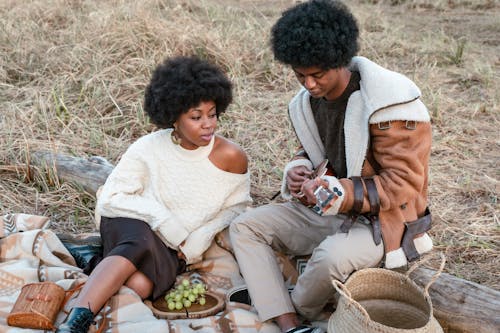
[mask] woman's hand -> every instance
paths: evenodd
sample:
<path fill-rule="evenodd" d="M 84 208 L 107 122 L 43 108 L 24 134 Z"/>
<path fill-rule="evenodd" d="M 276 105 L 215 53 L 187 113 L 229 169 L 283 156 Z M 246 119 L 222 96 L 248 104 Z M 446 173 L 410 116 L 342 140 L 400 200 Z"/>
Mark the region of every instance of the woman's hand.
<path fill-rule="evenodd" d="M 177 255 L 178 259 L 183 259 L 181 260 L 187 261 L 187 260 L 183 252 L 182 251 L 182 246 L 184 246 L 186 241 L 184 240 L 179 246 L 179 250 L 178 248 Z"/>
<path fill-rule="evenodd" d="M 305 166 L 297 166 L 292 168 L 287 172 L 286 179 L 287 185 L 291 195 L 294 197 L 299 198 L 303 197 L 303 194 L 301 192 L 301 188 L 303 184 L 306 180 L 310 180 L 310 178 L 312 171 Z"/>

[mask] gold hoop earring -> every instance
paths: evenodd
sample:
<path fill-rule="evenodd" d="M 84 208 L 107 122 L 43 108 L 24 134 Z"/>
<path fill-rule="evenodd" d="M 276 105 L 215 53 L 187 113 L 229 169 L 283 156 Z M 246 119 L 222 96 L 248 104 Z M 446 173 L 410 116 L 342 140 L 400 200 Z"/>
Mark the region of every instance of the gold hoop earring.
<path fill-rule="evenodd" d="M 174 129 L 171 133 L 171 138 L 172 142 L 176 145 L 180 145 L 182 141 L 181 138 L 178 137 L 176 131 L 176 129 Z"/>

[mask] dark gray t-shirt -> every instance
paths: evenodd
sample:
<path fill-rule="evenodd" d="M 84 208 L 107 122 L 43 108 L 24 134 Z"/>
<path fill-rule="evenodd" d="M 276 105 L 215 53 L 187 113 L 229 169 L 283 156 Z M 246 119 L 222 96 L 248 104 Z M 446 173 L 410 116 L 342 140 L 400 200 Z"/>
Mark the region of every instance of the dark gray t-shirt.
<path fill-rule="evenodd" d="M 352 72 L 349 83 L 341 96 L 334 100 L 328 101 L 323 98 L 310 98 L 311 107 L 319 133 L 322 142 L 325 148 L 327 158 L 334 173 L 337 178 L 343 178 L 347 177 L 347 172 L 345 150 L 344 121 L 347 104 L 348 99 L 352 93 L 360 89 L 360 76 L 359 72 Z"/>

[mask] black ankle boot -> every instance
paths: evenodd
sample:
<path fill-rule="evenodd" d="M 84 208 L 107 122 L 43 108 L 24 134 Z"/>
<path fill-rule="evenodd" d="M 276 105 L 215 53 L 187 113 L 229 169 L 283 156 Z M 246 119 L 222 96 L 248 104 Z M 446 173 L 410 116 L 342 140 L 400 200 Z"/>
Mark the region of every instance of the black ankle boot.
<path fill-rule="evenodd" d="M 71 235 L 65 234 L 58 234 L 59 238 L 63 244 L 74 258 L 78 268 L 86 269 L 91 263 L 94 258 L 102 257 L 102 250 L 103 252 L 102 242 L 100 236 L 96 236 L 76 237 Z M 88 275 L 90 274 L 90 270 L 89 272 L 84 272 Z"/>
<path fill-rule="evenodd" d="M 79 307 L 75 307 L 77 308 L 72 308 L 70 312 L 62 324 L 57 328 L 56 333 L 87 333 L 90 326 L 93 322 L 94 314 L 87 308 Z"/>

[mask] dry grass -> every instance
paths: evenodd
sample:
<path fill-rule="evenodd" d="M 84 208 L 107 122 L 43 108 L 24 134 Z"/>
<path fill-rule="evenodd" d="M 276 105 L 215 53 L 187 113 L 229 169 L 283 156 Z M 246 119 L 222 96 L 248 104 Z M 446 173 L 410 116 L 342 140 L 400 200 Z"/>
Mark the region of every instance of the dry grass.
<path fill-rule="evenodd" d="M 153 129 L 142 112 L 142 96 L 152 68 L 165 57 L 176 54 L 196 54 L 216 62 L 227 70 L 235 85 L 235 102 L 222 119 L 220 131 L 242 145 L 251 157 L 252 191 L 256 204 L 266 203 L 279 187 L 282 168 L 296 145 L 286 114 L 287 102 L 298 87 L 291 72 L 274 61 L 267 43 L 269 30 L 281 11 L 296 1 L 244 1 L 226 0 L 180 1 L 154 0 L 141 1 L 117 0 L 112 1 L 44 0 L 23 1 L 5 0 L 0 3 L 0 145 L 0 213 L 23 212 L 50 216 L 56 230 L 75 232 L 92 230 L 94 198 L 74 185 L 60 182 L 53 174 L 28 174 L 25 167 L 33 151 L 44 149 L 80 156 L 101 155 L 114 162 L 132 141 Z M 499 254 L 500 236 L 499 212 L 500 148 L 499 121 L 500 9 L 497 1 L 464 0 L 448 1 L 407 0 L 371 1 L 349 1 L 362 26 L 361 54 L 411 77 L 422 88 L 424 100 L 433 116 L 434 140 L 431 167 L 431 205 L 435 219 L 432 233 L 439 249 L 445 251 L 448 259 L 446 271 L 500 290 Z"/>

